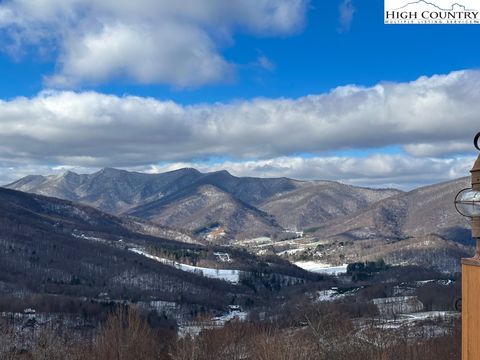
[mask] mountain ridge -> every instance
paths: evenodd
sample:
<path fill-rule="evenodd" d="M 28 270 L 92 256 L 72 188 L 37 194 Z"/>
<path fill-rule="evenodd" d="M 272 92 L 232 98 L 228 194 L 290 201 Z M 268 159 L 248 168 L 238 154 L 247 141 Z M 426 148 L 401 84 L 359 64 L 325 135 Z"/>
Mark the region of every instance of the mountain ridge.
<path fill-rule="evenodd" d="M 162 225 L 186 226 L 186 219 L 194 219 L 199 228 L 206 227 L 212 223 L 219 222 L 219 226 L 226 229 L 227 237 L 236 238 L 272 236 L 286 229 L 297 229 L 340 216 L 344 216 L 367 206 L 374 201 L 399 193 L 397 189 L 371 189 L 351 186 L 332 181 L 302 181 L 283 177 L 275 178 L 236 177 L 225 170 L 206 173 L 202 173 L 195 169 L 187 168 L 156 174 L 147 174 L 110 168 L 106 168 L 92 174 L 77 174 L 71 171 L 58 176 L 42 176 L 27 177 L 7 185 L 7 188 L 61 198 L 93 206 L 116 215 L 131 215 L 155 221 Z M 309 217 L 298 218 L 293 223 L 284 220 L 297 211 L 296 207 L 289 207 L 287 211 L 278 206 L 270 213 L 270 208 L 264 205 L 289 194 L 303 194 L 304 199 L 300 207 L 306 205 L 313 215 Z M 207 202 L 206 197 L 199 193 L 199 189 L 209 189 L 223 197 L 225 204 L 217 203 L 215 207 L 212 196 Z M 256 225 L 254 231 L 246 225 L 243 230 L 237 226 L 237 222 L 246 223 L 242 220 L 248 217 Z M 167 220 L 161 214 L 170 213 L 192 212 L 176 220 L 170 215 Z M 204 199 L 205 209 L 187 205 L 195 200 L 199 203 L 200 198 Z M 228 203 L 228 217 L 219 210 Z M 319 213 L 325 214 L 320 220 L 312 218 Z M 220 221 L 211 218 L 220 215 Z"/>

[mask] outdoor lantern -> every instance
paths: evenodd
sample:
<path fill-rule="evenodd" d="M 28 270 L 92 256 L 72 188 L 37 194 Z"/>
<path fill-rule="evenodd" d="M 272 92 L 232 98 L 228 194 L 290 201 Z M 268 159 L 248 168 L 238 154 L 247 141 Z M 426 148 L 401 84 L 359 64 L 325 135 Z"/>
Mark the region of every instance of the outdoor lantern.
<path fill-rule="evenodd" d="M 473 190 L 473 188 L 469 188 L 463 190 L 459 192 L 456 198 L 455 203 L 457 211 L 463 216 L 472 218 L 480 216 L 480 191 Z"/>
<path fill-rule="evenodd" d="M 477 240 L 477 249 L 475 258 L 480 258 L 480 184 L 480 155 L 479 155 L 471 171 L 471 188 L 461 190 L 457 195 L 455 199 L 455 206 L 458 212 L 462 215 L 472 219 L 472 237 Z M 480 131 L 475 137 L 474 142 L 475 148 L 480 151 L 479 141 L 480 137 Z"/>

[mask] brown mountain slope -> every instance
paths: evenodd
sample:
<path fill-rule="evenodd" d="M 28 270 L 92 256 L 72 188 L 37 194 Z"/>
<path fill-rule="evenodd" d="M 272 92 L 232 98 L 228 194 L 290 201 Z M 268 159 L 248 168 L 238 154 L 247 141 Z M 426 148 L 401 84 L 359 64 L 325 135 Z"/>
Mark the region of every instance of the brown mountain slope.
<path fill-rule="evenodd" d="M 200 249 L 200 245 L 187 244 L 157 237 L 148 236 L 133 231 L 125 220 L 109 215 L 91 207 L 80 205 L 67 201 L 0 188 L 0 289 L 4 291 L 42 293 L 94 297 L 102 291 L 118 298 L 135 296 L 139 297 L 162 296 L 166 298 L 172 298 L 181 291 L 188 291 L 193 299 L 201 291 L 208 293 L 212 292 L 212 283 L 207 279 L 192 275 L 152 260 L 128 250 L 132 246 L 143 248 L 154 246 L 170 249 Z M 224 289 L 215 284 L 218 296 L 224 296 Z"/>
<path fill-rule="evenodd" d="M 136 208 L 129 212 L 129 215 L 151 220 L 153 222 L 190 230 L 197 233 L 208 232 L 217 228 L 220 233 L 226 233 L 217 240 L 222 238 L 227 239 L 239 237 L 250 237 L 269 236 L 282 230 L 269 215 L 251 206 L 236 199 L 231 195 L 212 185 L 202 185 L 174 199 L 161 199 Z"/>
<path fill-rule="evenodd" d="M 339 263 L 383 259 L 388 263 L 397 264 L 412 264 L 435 268 L 438 270 L 450 272 L 459 271 L 461 258 L 471 256 L 473 249 L 469 222 L 456 212 L 453 202 L 457 192 L 468 186 L 469 179 L 465 178 L 440 184 L 424 187 L 377 202 L 364 211 L 345 217 L 339 221 L 333 220 L 328 222 L 306 238 L 297 246 L 304 251 L 297 252 L 295 256 L 335 263 Z"/>
<path fill-rule="evenodd" d="M 327 221 L 355 213 L 362 209 L 366 209 L 370 205 L 378 201 L 401 193 L 400 191 L 391 189 L 370 189 L 351 186 L 335 182 L 320 181 L 304 182 L 298 189 L 277 195 L 270 198 L 259 206 L 259 208 L 275 217 L 279 224 L 286 228 L 293 229 L 302 229 L 323 224 Z"/>
<path fill-rule="evenodd" d="M 377 202 L 368 209 L 357 214 L 348 216 L 341 221 L 333 221 L 326 224 L 316 231 L 315 236 L 322 238 L 332 238 L 332 237 L 355 240 L 377 239 L 396 240 L 411 237 L 427 236 L 432 234 L 458 242 L 468 242 L 471 238 L 468 221 L 456 212 L 453 201 L 458 191 L 468 186 L 468 179 L 464 178 L 444 183 L 424 187 Z"/>
<path fill-rule="evenodd" d="M 92 174 L 77 174 L 70 171 L 58 176 L 28 176 L 5 186 L 11 189 L 69 200 L 90 205 L 113 214 L 118 214 L 138 205 L 155 200 L 184 188 L 202 177 L 201 173 L 193 169 L 185 169 L 159 174 L 147 174 L 107 168 Z"/>

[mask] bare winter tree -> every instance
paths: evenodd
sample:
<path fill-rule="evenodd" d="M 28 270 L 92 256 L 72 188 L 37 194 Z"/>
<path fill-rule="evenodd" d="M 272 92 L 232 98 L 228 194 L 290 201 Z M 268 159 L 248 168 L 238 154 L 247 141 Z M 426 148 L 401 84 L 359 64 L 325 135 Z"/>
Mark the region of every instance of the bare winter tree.
<path fill-rule="evenodd" d="M 147 322 L 142 319 L 138 310 L 131 307 L 118 307 L 111 316 L 110 316 L 102 327 L 99 335 L 94 344 L 94 358 L 99 360 L 103 359 L 116 360 L 135 360 L 140 359 L 151 360 L 160 358 L 160 340 L 154 330 L 151 329 Z"/>

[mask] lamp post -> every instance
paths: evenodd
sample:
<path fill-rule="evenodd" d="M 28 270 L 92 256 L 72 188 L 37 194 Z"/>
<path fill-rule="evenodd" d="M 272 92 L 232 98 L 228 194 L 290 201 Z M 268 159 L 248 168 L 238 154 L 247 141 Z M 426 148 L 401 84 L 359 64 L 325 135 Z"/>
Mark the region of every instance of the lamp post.
<path fill-rule="evenodd" d="M 479 155 L 471 171 L 471 188 L 461 190 L 457 195 L 455 199 L 455 206 L 458 212 L 462 215 L 471 218 L 472 222 L 472 236 L 476 241 L 476 252 L 473 258 L 462 259 L 462 360 L 476 360 L 480 359 L 480 155 Z M 475 148 L 480 151 L 479 141 L 480 139 L 480 132 L 475 137 L 474 142 Z"/>

